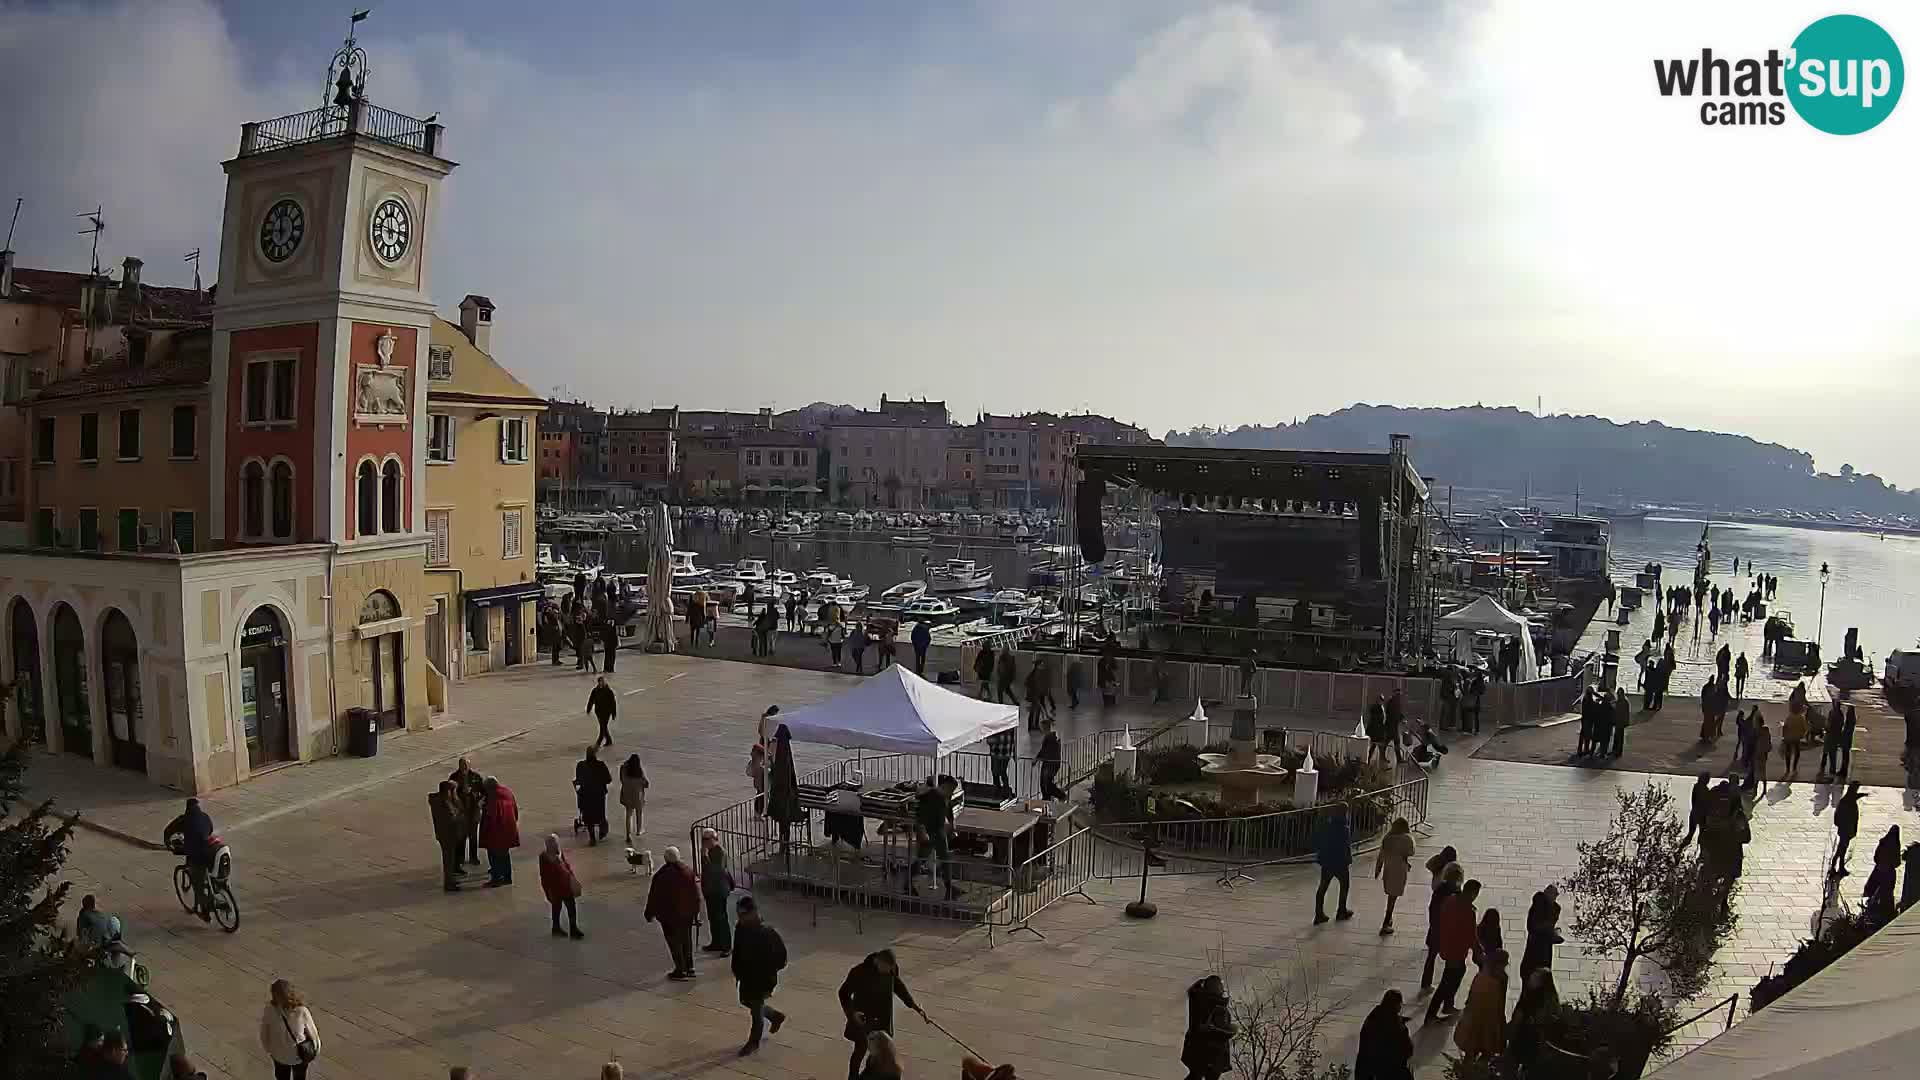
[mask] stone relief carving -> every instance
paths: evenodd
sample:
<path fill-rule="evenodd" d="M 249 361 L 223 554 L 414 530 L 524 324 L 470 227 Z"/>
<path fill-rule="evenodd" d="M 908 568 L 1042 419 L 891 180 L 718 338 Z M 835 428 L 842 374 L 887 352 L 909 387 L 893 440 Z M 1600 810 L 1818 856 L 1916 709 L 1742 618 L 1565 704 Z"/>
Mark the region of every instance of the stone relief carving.
<path fill-rule="evenodd" d="M 407 415 L 406 370 L 390 366 L 398 339 L 390 330 L 382 333 L 375 343 L 376 363 L 358 365 L 356 375 L 355 419 L 365 423 L 404 423 Z"/>

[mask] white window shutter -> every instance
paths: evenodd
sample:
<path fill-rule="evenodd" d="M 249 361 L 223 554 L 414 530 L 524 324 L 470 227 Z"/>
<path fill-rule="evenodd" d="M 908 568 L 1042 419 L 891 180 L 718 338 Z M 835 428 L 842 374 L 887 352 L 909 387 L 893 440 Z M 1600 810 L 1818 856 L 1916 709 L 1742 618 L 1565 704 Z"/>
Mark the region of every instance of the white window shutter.
<path fill-rule="evenodd" d="M 429 566 L 447 566 L 450 562 L 450 512 L 442 510 L 428 512 L 430 536 Z"/>
<path fill-rule="evenodd" d="M 521 552 L 521 511 L 517 509 L 503 511 L 502 519 L 503 539 L 503 558 L 518 558 Z"/>
<path fill-rule="evenodd" d="M 504 463 L 510 460 L 508 449 L 508 435 L 510 427 L 510 421 L 502 418 L 499 422 L 499 460 Z"/>

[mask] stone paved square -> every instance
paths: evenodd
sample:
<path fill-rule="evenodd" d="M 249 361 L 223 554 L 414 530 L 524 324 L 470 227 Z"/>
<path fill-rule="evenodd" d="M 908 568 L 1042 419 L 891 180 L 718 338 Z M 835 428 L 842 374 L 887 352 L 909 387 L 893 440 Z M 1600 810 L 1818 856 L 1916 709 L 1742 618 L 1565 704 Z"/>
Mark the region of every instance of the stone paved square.
<path fill-rule="evenodd" d="M 592 1077 L 610 1053 L 643 1076 L 840 1077 L 846 1058 L 835 991 L 846 970 L 872 948 L 896 947 L 909 983 L 932 1017 L 975 1049 L 1037 1078 L 1163 1077 L 1177 1071 L 1186 984 L 1222 959 L 1245 979 L 1303 964 L 1341 1004 L 1331 1052 L 1349 1059 L 1360 1019 L 1385 988 L 1417 989 L 1427 889 L 1416 869 L 1393 938 L 1376 935 L 1382 905 L 1368 852 L 1355 861 L 1354 921 L 1311 927 L 1312 868 L 1271 866 L 1230 892 L 1207 874 L 1155 879 L 1159 918 L 1139 923 L 1121 915 L 1137 881 L 1090 882 L 1091 905 L 1066 900 L 1034 921 L 1046 937 L 987 935 L 947 923 L 818 907 L 790 893 L 761 894 L 768 920 L 785 935 L 792 958 L 775 1000 L 793 1019 L 756 1057 L 734 1057 L 747 1025 L 723 961 L 703 957 L 697 982 L 671 983 L 661 935 L 640 917 L 646 884 L 625 867 L 619 841 L 590 849 L 572 833 L 571 769 L 595 729 L 583 709 L 589 678 L 540 666 L 461 684 L 454 706 L 460 724 L 392 740 L 375 760 L 335 759 L 281 770 L 207 800 L 237 854 L 235 885 L 246 921 L 229 936 L 185 916 L 171 894 L 172 858 L 90 829 L 79 833 L 68 877 L 126 920 L 162 997 L 184 1015 L 190 1047 L 212 1077 L 266 1076 L 256 1028 L 268 981 L 288 977 L 308 995 L 327 1044 L 312 1077 L 441 1077 L 449 1064 L 473 1064 L 482 1076 Z M 612 681 L 622 698 L 610 757 L 640 752 L 651 776 L 645 846 L 686 845 L 689 821 L 747 795 L 743 758 L 763 706 L 824 700 L 853 677 L 697 658 L 624 656 Z M 1453 842 L 1517 949 L 1530 893 L 1571 870 L 1576 842 L 1602 832 L 1618 785 L 1642 783 L 1642 776 L 1477 759 L 1463 740 L 1433 776 L 1419 858 Z M 1757 808 L 1740 903 L 1741 926 L 1704 1001 L 1746 990 L 1806 934 L 1822 900 L 1820 867 L 1832 835 L 1825 787 L 1775 787 Z M 457 754 L 474 746 L 477 765 L 515 790 L 523 815 L 513 888 L 443 894 L 424 799 Z M 177 809 L 179 796 L 101 770 L 52 765 L 37 785 L 135 835 L 152 836 Z M 546 833 L 559 834 L 584 882 L 581 943 L 549 937 L 534 857 Z M 909 1075 L 950 1074 L 961 1050 L 909 1014 L 897 1026 Z M 1862 839 L 1916 817 L 1898 791 L 1878 789 L 1863 806 Z M 1572 942 L 1558 948 L 1556 974 L 1565 997 L 1606 974 Z M 1423 1076 L 1436 1074 L 1451 1028 L 1415 1032 Z M 1128 723 L 1182 715 L 1191 702 L 1124 712 Z M 796 754 L 801 771 L 846 755 L 805 745 Z M 1083 708 L 1068 731 L 1119 725 Z"/>

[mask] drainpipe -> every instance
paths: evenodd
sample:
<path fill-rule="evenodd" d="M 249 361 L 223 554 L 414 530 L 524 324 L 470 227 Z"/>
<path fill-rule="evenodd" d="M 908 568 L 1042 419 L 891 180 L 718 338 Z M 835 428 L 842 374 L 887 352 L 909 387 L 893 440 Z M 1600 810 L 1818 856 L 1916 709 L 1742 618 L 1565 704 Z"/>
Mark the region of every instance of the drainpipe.
<path fill-rule="evenodd" d="M 340 749 L 338 733 L 339 715 L 337 705 L 337 661 L 333 577 L 339 543 L 329 544 L 328 558 L 326 564 L 326 591 L 323 597 L 326 603 L 327 619 L 326 634 L 329 668 L 328 694 L 329 716 L 328 730 L 331 743 L 330 756 L 338 754 Z"/>

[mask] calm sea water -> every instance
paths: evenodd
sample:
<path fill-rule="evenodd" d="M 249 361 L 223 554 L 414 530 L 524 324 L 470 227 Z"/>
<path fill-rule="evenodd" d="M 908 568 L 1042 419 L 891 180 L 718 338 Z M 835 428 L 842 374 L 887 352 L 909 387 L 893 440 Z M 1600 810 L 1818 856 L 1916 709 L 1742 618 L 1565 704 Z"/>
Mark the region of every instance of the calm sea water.
<path fill-rule="evenodd" d="M 1825 592 L 1824 655 L 1834 655 L 1847 628 L 1859 627 L 1861 648 L 1877 659 L 1893 648 L 1911 648 L 1920 637 L 1920 539 L 1861 533 L 1751 524 L 1715 523 L 1709 527 L 1713 580 L 1719 588 L 1733 587 L 1737 597 L 1745 596 L 1748 559 L 1754 560 L 1755 572 L 1774 574 L 1780 582 L 1773 608 L 1791 611 L 1799 637 L 1811 638 L 1821 620 L 1819 568 L 1824 561 L 1832 572 Z M 1639 522 L 1615 522 L 1611 551 L 1615 579 L 1631 582 L 1633 572 L 1648 561 L 1661 562 L 1667 569 L 1666 580 L 1684 582 L 1690 575 L 1703 522 L 1697 520 L 1654 518 Z M 1733 578 L 1732 559 L 1740 557 L 1740 579 Z"/>

